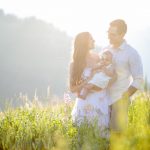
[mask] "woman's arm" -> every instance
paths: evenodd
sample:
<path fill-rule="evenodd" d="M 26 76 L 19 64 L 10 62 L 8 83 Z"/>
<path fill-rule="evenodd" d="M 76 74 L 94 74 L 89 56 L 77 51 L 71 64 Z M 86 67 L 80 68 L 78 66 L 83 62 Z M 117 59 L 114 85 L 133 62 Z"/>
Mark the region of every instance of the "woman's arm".
<path fill-rule="evenodd" d="M 70 83 L 70 91 L 74 93 L 79 93 L 81 90 L 87 83 L 88 82 L 84 81 L 80 84 L 78 85 L 71 85 Z"/>

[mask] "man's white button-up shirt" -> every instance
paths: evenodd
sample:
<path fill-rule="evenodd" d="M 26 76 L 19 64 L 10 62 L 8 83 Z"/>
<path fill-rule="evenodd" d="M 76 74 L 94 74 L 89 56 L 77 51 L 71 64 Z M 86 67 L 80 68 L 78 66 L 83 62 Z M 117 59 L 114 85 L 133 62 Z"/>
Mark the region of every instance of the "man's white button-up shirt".
<path fill-rule="evenodd" d="M 108 91 L 110 96 L 110 100 L 109 104 L 111 105 L 112 104 L 121 98 L 123 93 L 128 90 L 129 86 L 131 85 L 136 88 L 141 90 L 142 89 L 143 89 L 143 68 L 141 59 L 137 51 L 129 45 L 128 45 L 125 40 L 120 47 L 116 49 L 114 49 L 111 45 L 106 48 L 113 53 L 113 64 L 117 75 L 117 79 L 109 88 L 108 86 Z"/>

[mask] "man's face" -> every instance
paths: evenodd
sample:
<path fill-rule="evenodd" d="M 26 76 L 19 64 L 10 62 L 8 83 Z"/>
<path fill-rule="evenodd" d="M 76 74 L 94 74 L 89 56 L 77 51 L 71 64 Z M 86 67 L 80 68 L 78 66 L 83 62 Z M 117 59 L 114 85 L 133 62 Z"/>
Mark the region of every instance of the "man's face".
<path fill-rule="evenodd" d="M 110 26 L 108 31 L 108 35 L 109 43 L 113 45 L 114 46 L 120 46 L 120 45 L 122 42 L 124 35 L 123 34 L 119 34 L 117 29 L 118 28 L 114 26 Z"/>

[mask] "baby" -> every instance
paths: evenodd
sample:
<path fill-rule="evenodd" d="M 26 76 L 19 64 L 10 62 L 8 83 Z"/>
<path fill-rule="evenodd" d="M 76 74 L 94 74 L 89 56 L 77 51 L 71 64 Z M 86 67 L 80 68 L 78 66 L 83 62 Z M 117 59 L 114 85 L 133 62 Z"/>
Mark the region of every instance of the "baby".
<path fill-rule="evenodd" d="M 85 86 L 81 89 L 81 91 L 79 95 L 80 98 L 85 99 L 86 99 L 86 98 L 88 94 L 91 90 L 101 90 L 106 88 L 107 87 L 110 80 L 114 74 L 114 69 L 112 65 L 112 54 L 111 52 L 107 50 L 108 51 L 103 52 L 100 59 L 100 62 L 93 67 L 92 70 L 92 75 Z"/>

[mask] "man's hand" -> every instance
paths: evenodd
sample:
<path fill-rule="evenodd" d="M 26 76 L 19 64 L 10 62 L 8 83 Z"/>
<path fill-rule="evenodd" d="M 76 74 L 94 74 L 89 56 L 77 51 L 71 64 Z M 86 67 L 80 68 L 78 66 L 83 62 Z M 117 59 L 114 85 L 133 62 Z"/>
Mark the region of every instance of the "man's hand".
<path fill-rule="evenodd" d="M 129 97 L 133 95 L 137 90 L 138 89 L 132 86 L 130 86 L 128 90 L 128 93 Z"/>
<path fill-rule="evenodd" d="M 130 98 L 130 96 L 132 96 L 137 90 L 135 87 L 131 86 L 130 86 L 128 90 L 129 91 L 124 92 L 122 96 L 122 98 Z"/>

